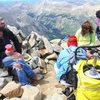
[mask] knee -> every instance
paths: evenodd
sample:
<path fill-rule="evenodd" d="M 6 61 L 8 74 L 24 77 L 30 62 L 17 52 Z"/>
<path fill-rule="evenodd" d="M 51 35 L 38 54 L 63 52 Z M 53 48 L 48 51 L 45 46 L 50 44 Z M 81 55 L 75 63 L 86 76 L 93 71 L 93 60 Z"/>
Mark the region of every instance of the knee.
<path fill-rule="evenodd" d="M 21 64 L 17 63 L 16 63 L 12 66 L 14 66 L 19 69 L 22 69 Z"/>

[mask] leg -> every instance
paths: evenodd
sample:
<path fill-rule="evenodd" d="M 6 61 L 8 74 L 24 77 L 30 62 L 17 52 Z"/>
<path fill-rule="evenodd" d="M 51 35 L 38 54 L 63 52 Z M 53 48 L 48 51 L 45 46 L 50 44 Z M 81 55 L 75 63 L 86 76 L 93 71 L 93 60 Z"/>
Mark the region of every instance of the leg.
<path fill-rule="evenodd" d="M 30 82 L 27 76 L 26 77 L 26 73 L 22 70 L 24 69 L 16 69 L 17 75 L 18 75 L 18 79 L 22 86 L 23 85 L 30 84 Z"/>

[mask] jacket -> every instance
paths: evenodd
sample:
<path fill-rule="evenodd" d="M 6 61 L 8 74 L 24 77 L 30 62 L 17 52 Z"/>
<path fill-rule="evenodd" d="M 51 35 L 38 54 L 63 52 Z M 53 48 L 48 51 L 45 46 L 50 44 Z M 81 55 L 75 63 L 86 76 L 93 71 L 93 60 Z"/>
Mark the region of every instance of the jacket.
<path fill-rule="evenodd" d="M 3 31 L 3 38 L 0 39 L 0 58 L 1 58 L 0 60 L 2 60 L 3 57 L 4 59 L 5 56 L 5 52 L 4 54 L 5 49 L 5 45 L 11 43 L 11 41 L 12 41 L 17 52 L 21 53 L 21 45 L 18 40 L 16 36 L 7 28 L 4 28 Z"/>
<path fill-rule="evenodd" d="M 81 34 L 81 29 L 80 29 L 76 32 L 75 36 L 77 37 L 78 45 L 78 46 L 82 46 L 93 45 L 95 44 L 95 33 L 94 32 L 92 33 L 88 33 L 83 36 Z"/>
<path fill-rule="evenodd" d="M 68 47 L 67 49 L 64 49 L 60 53 L 58 57 L 56 64 L 55 64 L 56 78 L 57 80 L 60 81 L 62 75 L 68 72 L 72 69 L 69 67 L 69 62 L 72 58 L 75 57 L 75 53 L 74 53 L 77 47 L 76 46 L 70 46 L 70 47 Z M 81 52 L 81 56 L 85 56 L 86 57 L 86 51 L 84 49 L 80 49 L 80 52 Z M 80 53 L 79 53 L 80 54 Z M 74 61 L 74 60 L 73 61 Z M 74 63 L 74 62 L 73 63 Z"/>

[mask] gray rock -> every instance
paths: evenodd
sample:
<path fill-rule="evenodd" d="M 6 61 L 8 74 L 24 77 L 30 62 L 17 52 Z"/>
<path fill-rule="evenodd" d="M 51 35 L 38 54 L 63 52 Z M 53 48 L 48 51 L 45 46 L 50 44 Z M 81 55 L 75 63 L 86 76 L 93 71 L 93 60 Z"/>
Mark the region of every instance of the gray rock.
<path fill-rule="evenodd" d="M 7 28 L 10 30 L 16 35 L 19 33 L 18 29 L 14 26 L 7 25 Z"/>
<path fill-rule="evenodd" d="M 40 58 L 37 59 L 39 59 L 38 66 L 42 67 L 42 68 L 46 67 L 46 64 L 44 60 Z"/>
<path fill-rule="evenodd" d="M 46 57 L 45 60 L 44 60 L 46 64 L 50 62 L 49 61 Z"/>
<path fill-rule="evenodd" d="M 40 53 L 38 49 L 38 48 L 35 47 L 31 49 L 30 53 L 32 57 L 36 56 L 40 57 Z"/>
<path fill-rule="evenodd" d="M 31 47 L 28 41 L 26 40 L 25 39 L 22 43 L 22 48 L 25 50 L 29 49 Z"/>
<path fill-rule="evenodd" d="M 31 47 L 33 47 L 36 43 L 36 39 L 37 37 L 34 33 L 33 31 L 28 37 L 28 39 L 27 39 Z"/>
<path fill-rule="evenodd" d="M 1 89 L 8 83 L 6 79 L 5 78 L 1 78 L 0 76 L 0 89 Z"/>
<path fill-rule="evenodd" d="M 66 99 L 65 95 L 57 94 L 59 93 L 55 93 L 51 95 L 48 95 L 45 100 L 66 100 Z"/>
<path fill-rule="evenodd" d="M 61 45 L 59 45 L 63 48 L 67 48 L 68 47 L 67 42 L 66 42 L 62 40 Z"/>
<path fill-rule="evenodd" d="M 5 100 L 22 100 L 19 98 L 15 98 L 17 97 L 9 99 L 8 98 L 2 99 Z"/>
<path fill-rule="evenodd" d="M 36 68 L 32 71 L 36 74 L 41 74 L 41 70 L 38 66 L 38 68 Z"/>
<path fill-rule="evenodd" d="M 48 54 L 47 50 L 45 49 L 41 49 L 40 48 L 39 53 L 42 57 Z"/>
<path fill-rule="evenodd" d="M 39 50 L 44 48 L 44 43 L 42 39 L 38 38 L 36 41 L 36 45 L 35 45 L 38 49 Z"/>
<path fill-rule="evenodd" d="M 60 53 L 60 52 L 62 49 L 62 47 L 56 44 L 51 44 L 54 52 Z"/>
<path fill-rule="evenodd" d="M 8 69 L 6 68 L 2 69 L 1 69 L 0 73 L 1 71 L 0 76 L 1 77 L 9 76 L 8 75 Z"/>
<path fill-rule="evenodd" d="M 54 39 L 49 42 L 52 44 L 60 45 L 61 41 L 61 39 Z"/>
<path fill-rule="evenodd" d="M 53 53 L 53 49 L 50 43 L 46 37 L 42 37 L 46 50 L 47 53 L 49 54 Z"/>
<path fill-rule="evenodd" d="M 57 59 L 57 54 L 55 52 L 50 55 L 46 57 L 48 60 L 53 60 Z"/>
<path fill-rule="evenodd" d="M 49 64 L 53 65 L 54 67 L 55 61 L 53 60 L 49 60 Z"/>
<path fill-rule="evenodd" d="M 13 77 L 14 76 L 9 76 L 7 77 L 4 78 L 8 81 L 6 82 L 8 82 L 12 81 Z"/>
<path fill-rule="evenodd" d="M 38 60 L 39 62 L 38 56 L 34 56 L 34 58 L 33 56 L 30 62 L 30 65 L 32 69 L 36 69 L 34 68 L 38 67 Z"/>

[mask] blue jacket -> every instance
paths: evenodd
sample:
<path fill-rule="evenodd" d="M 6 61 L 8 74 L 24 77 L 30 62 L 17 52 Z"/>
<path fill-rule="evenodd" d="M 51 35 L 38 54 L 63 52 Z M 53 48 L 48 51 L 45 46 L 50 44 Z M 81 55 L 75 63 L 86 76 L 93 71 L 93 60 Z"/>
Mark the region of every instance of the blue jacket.
<path fill-rule="evenodd" d="M 69 72 L 71 69 L 68 64 L 69 64 L 69 59 L 73 57 L 74 57 L 75 53 L 74 53 L 77 47 L 75 46 L 71 46 L 67 49 L 63 49 L 60 53 L 57 60 L 56 65 L 56 70 L 57 68 L 56 73 L 56 79 L 59 81 L 61 77 L 61 76 L 67 72 Z M 82 51 L 84 56 L 86 56 L 86 51 L 82 49 L 80 50 Z"/>

